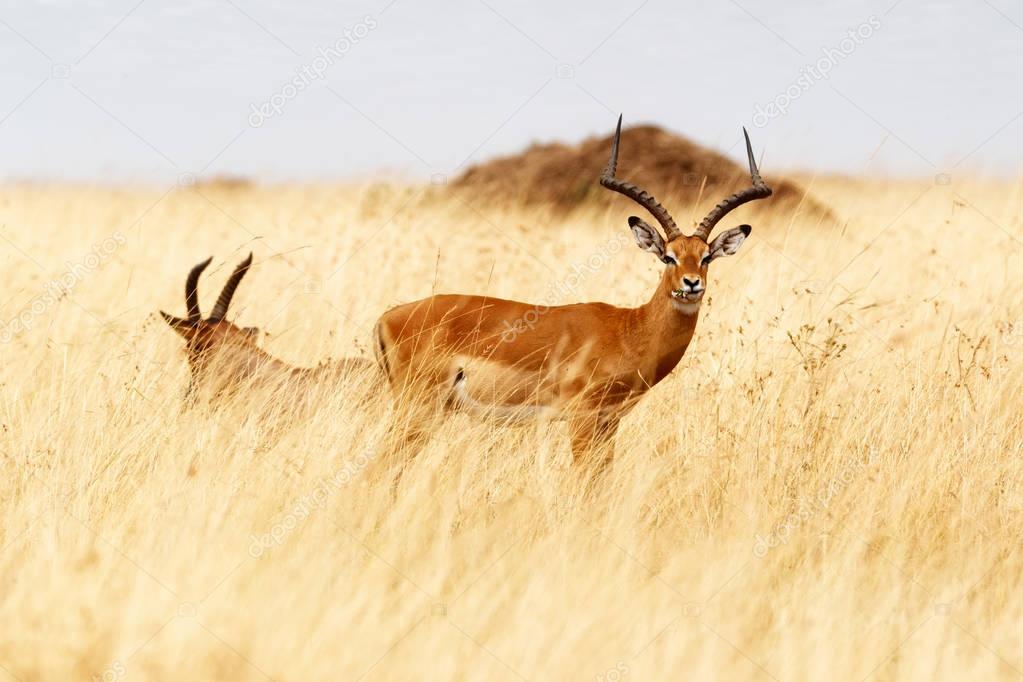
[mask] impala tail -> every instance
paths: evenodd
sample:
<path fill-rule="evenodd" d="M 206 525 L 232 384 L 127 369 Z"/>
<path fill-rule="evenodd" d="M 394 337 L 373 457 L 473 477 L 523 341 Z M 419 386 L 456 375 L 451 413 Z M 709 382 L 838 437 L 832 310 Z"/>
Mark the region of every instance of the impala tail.
<path fill-rule="evenodd" d="M 388 360 L 388 346 L 384 338 L 383 324 L 379 320 L 375 326 L 373 331 L 374 339 L 374 346 L 373 344 L 374 355 L 378 365 L 384 373 L 389 383 L 392 379 L 390 364 Z"/>

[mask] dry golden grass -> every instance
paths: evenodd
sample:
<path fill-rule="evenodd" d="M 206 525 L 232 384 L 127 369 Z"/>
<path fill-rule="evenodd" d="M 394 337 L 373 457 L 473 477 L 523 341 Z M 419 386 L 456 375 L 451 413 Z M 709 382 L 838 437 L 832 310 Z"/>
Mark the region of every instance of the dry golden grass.
<path fill-rule="evenodd" d="M 390 409 L 386 395 L 366 395 L 372 376 L 323 390 L 324 410 L 280 435 L 268 434 L 248 396 L 218 411 L 180 409 L 187 373 L 179 338 L 151 315 L 160 307 L 181 315 L 186 270 L 210 253 L 218 257 L 199 287 L 206 311 L 232 265 L 252 247 L 257 263 L 235 297 L 233 320 L 268 330 L 268 350 L 297 365 L 368 352 L 370 326 L 384 308 L 437 291 L 466 291 L 540 301 L 609 240 L 626 233 L 627 201 L 609 198 L 606 209 L 555 220 L 542 211 L 436 205 L 414 210 L 416 188 L 216 188 L 159 192 L 13 187 L 0 191 L 5 321 L 15 317 L 96 243 L 119 232 L 124 242 L 59 300 L 42 299 L 30 326 L 2 347 L 0 520 L 0 666 L 19 680 L 124 679 L 324 680 L 1012 679 L 1023 671 L 1021 427 L 1018 393 L 1023 345 L 1023 249 L 1019 187 L 958 182 L 952 185 L 816 180 L 812 189 L 850 221 L 825 227 L 760 207 L 752 238 L 737 257 L 716 263 L 696 339 L 682 363 L 622 424 L 614 467 L 597 495 L 584 499 L 559 423 L 507 431 L 457 415 L 416 458 L 396 498 L 370 465 Z M 564 298 L 638 305 L 656 285 L 658 264 L 630 244 Z"/>

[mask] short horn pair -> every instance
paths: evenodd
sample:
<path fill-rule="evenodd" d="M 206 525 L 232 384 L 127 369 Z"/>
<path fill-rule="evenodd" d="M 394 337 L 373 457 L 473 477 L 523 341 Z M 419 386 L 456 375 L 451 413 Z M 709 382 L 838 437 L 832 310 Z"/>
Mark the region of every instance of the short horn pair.
<path fill-rule="evenodd" d="M 211 257 L 193 267 L 186 278 L 185 293 L 187 316 L 184 320 L 162 313 L 169 323 L 184 323 L 195 324 L 202 320 L 199 304 L 197 288 L 199 277 L 212 261 Z M 237 266 L 225 284 L 207 321 L 216 322 L 223 320 L 227 313 L 230 303 L 239 284 L 251 265 L 253 257 L 251 251 L 247 258 Z"/>

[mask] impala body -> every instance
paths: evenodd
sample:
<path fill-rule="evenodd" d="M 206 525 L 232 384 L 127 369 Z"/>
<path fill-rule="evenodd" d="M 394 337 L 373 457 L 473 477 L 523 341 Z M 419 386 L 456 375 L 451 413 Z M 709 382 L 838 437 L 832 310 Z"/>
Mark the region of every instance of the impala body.
<path fill-rule="evenodd" d="M 648 302 L 637 308 L 622 308 L 598 302 L 543 308 L 531 304 L 475 295 L 437 295 L 393 308 L 380 317 L 376 329 L 376 352 L 393 388 L 403 396 L 398 405 L 413 411 L 404 422 L 406 439 L 421 439 L 428 435 L 439 409 L 462 409 L 511 421 L 540 416 L 569 421 L 574 459 L 585 460 L 596 447 L 606 444 L 616 431 L 620 420 L 649 389 L 665 378 L 681 360 L 693 337 L 706 287 L 709 266 L 716 258 L 735 254 L 752 229 L 747 224 L 726 230 L 711 241 L 710 233 L 723 216 L 743 203 L 772 194 L 757 170 L 748 136 L 746 140 L 752 186 L 720 202 L 689 237 L 680 231 L 667 211 L 649 194 L 615 177 L 621 128 L 620 118 L 607 167 L 601 177 L 601 185 L 635 200 L 659 221 L 665 236 L 636 216 L 628 218 L 637 245 L 666 264 L 659 283 Z M 596 464 L 602 468 L 611 457 L 610 448 Z M 528 328 L 516 333 L 523 319 L 530 320 Z"/>
<path fill-rule="evenodd" d="M 312 388 L 338 382 L 347 373 L 370 366 L 370 360 L 354 358 L 325 363 L 310 368 L 293 366 L 274 357 L 258 346 L 259 329 L 254 327 L 239 327 L 224 319 L 235 291 L 251 264 L 253 258 L 250 253 L 235 269 L 225 285 L 209 317 L 203 320 L 199 308 L 197 286 L 199 277 L 213 259 L 208 259 L 192 268 L 186 279 L 186 297 L 187 317 L 180 318 L 160 310 L 163 319 L 185 340 L 190 372 L 190 382 L 186 396 L 190 401 L 200 396 L 215 401 L 235 393 L 240 389 L 268 389 L 292 404 L 302 404 L 316 398 Z"/>

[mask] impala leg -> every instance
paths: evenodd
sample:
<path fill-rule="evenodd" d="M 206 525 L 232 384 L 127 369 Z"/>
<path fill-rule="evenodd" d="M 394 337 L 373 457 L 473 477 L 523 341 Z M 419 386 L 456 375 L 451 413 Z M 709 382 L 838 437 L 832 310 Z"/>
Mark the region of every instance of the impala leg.
<path fill-rule="evenodd" d="M 606 415 L 591 414 L 575 418 L 570 423 L 570 435 L 573 459 L 578 468 L 591 470 L 594 481 L 601 477 L 611 463 L 614 455 L 613 438 L 617 431 L 620 421 L 620 415 L 616 414 Z"/>
<path fill-rule="evenodd" d="M 415 458 L 425 446 L 442 421 L 443 413 L 436 408 L 424 408 L 416 410 L 414 420 L 405 424 L 396 442 L 396 449 L 392 451 L 396 456 L 398 464 L 391 483 L 393 497 L 397 497 L 398 489 L 404 474 L 411 465 Z"/>
<path fill-rule="evenodd" d="M 389 465 L 398 465 L 392 483 L 395 495 L 402 475 L 442 423 L 444 416 L 443 404 L 431 392 L 418 390 L 400 394 L 395 401 L 395 410 L 385 443 L 384 452 Z"/>
<path fill-rule="evenodd" d="M 405 405 L 392 423 L 391 451 L 397 455 L 404 455 L 409 460 L 428 442 L 432 434 L 440 424 L 441 412 L 436 406 L 420 403 L 413 405 Z"/>

